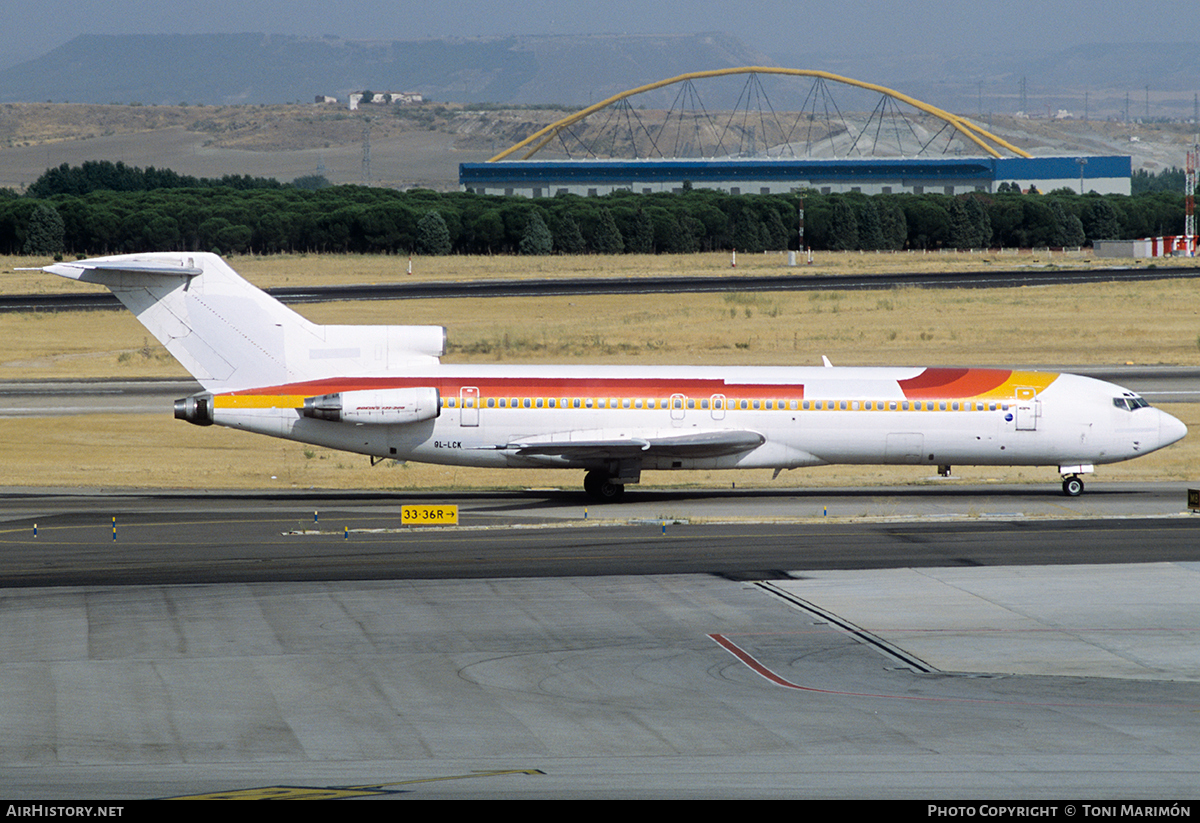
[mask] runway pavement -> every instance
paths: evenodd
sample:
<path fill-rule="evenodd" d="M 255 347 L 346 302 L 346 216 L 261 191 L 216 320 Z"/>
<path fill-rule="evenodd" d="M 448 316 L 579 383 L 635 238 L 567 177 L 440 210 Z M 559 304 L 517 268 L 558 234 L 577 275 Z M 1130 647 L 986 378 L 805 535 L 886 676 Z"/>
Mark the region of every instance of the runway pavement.
<path fill-rule="evenodd" d="M 1200 759 L 1199 549 L 1178 485 L 1096 484 L 1074 501 L 1037 487 L 987 487 L 631 495 L 632 504 L 587 511 L 575 492 L 459 495 L 462 527 L 412 532 L 397 526 L 399 506 L 413 499 L 383 493 L 170 494 L 4 489 L 0 504 L 0 781 L 11 798 L 132 798 L 195 795 L 347 797 L 818 797 L 1159 799 L 1191 796 Z M 665 532 L 653 509 L 676 513 Z"/>
<path fill-rule="evenodd" d="M 1138 561 L 1200 561 L 1196 524 L 1185 514 L 1186 494 L 1179 486 L 1097 484 L 1081 499 L 1066 499 L 1051 487 L 973 487 L 775 492 L 633 492 L 630 505 L 596 506 L 578 492 L 389 495 L 293 494 L 30 496 L 11 490 L 0 505 L 0 586 L 96 585 L 581 576 L 700 573 L 745 579 L 786 576 L 786 570 L 1128 562 L 1132 545 Z M 460 527 L 414 529 L 401 524 L 402 505 L 431 502 L 460 505 Z"/>
<path fill-rule="evenodd" d="M 200 384 L 190 379 L 149 379 L 81 379 L 77 380 L 41 379 L 0 381 L 0 417 L 38 417 L 112 413 L 153 414 L 171 414 L 174 400 L 202 391 Z"/>
<path fill-rule="evenodd" d="M 277 287 L 265 291 L 287 305 L 343 301 L 449 298 L 467 297 L 484 298 L 563 295 L 707 293 L 737 291 L 854 291 L 911 287 L 948 289 L 1003 288 L 1103 282 L 1131 282 L 1200 278 L 1200 268 L 1178 267 L 1071 269 L 1026 266 L 1017 269 L 964 272 L 902 272 L 859 275 L 800 273 L 757 275 L 738 274 L 682 276 L 531 278 L 512 280 L 493 279 L 337 286 Z M 121 304 L 109 293 L 0 295 L 0 312 L 118 310 Z"/>

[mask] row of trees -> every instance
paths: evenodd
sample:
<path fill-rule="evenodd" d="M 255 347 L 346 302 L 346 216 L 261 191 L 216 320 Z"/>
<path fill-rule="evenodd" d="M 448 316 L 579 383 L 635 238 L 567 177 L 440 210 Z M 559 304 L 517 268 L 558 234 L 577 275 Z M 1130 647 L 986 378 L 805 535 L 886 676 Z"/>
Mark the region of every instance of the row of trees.
<path fill-rule="evenodd" d="M 1176 167 L 1171 167 L 1155 173 L 1140 169 L 1133 171 L 1131 178 L 1131 194 L 1136 195 L 1157 191 L 1186 192 L 1186 170 Z"/>
<path fill-rule="evenodd" d="M 131 167 L 122 162 L 102 161 L 85 161 L 79 166 L 72 166 L 66 163 L 47 169 L 26 191 L 26 196 L 42 199 L 61 194 L 82 195 L 95 191 L 147 191 L 171 188 L 201 188 L 224 187 L 244 190 L 265 188 L 276 189 L 284 187 L 278 180 L 247 175 L 226 175 L 220 178 L 199 178 L 165 169 Z M 302 188 L 312 187 L 302 184 Z"/>
<path fill-rule="evenodd" d="M 0 199 L 0 252 L 11 254 L 101 254 L 156 250 L 216 250 L 223 253 L 347 252 L 443 254 L 676 253 L 730 249 L 751 252 L 797 248 L 800 195 L 731 195 L 708 190 L 646 195 L 618 192 L 602 197 L 559 196 L 540 199 L 337 186 L 308 190 L 285 186 L 246 189 L 219 185 L 139 191 L 94 190 L 88 193 Z M 816 249 L 915 249 L 1086 245 L 1095 240 L 1182 233 L 1184 220 L 1183 195 L 1161 192 L 1134 197 L 1072 194 L 1064 190 L 1046 195 L 997 194 L 919 195 L 803 194 L 806 245 Z"/>

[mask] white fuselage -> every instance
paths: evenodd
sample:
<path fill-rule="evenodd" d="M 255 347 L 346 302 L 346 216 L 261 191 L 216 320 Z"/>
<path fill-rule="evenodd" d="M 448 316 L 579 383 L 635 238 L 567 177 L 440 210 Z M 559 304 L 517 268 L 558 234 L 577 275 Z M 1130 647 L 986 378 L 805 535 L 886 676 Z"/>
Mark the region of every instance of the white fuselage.
<path fill-rule="evenodd" d="M 620 442 L 633 438 L 652 442 L 688 434 L 751 432 L 763 437 L 756 447 L 724 454 L 649 448 L 634 456 L 642 469 L 789 468 L 827 464 L 1038 465 L 1074 466 L 1119 462 L 1178 441 L 1187 430 L 1175 418 L 1149 406 L 1129 410 L 1113 404 L 1129 392 L 1113 384 L 1074 375 L 985 369 L 601 367 L 529 367 L 436 365 L 409 376 L 321 381 L 320 385 L 296 384 L 217 396 L 214 423 L 375 456 L 463 466 L 591 468 L 614 458 L 566 447 L 572 443 Z M 433 386 L 440 395 L 440 415 L 422 422 L 398 424 L 351 424 L 303 417 L 298 399 L 312 394 L 367 388 Z M 563 450 L 528 448 L 530 444 L 563 443 Z"/>

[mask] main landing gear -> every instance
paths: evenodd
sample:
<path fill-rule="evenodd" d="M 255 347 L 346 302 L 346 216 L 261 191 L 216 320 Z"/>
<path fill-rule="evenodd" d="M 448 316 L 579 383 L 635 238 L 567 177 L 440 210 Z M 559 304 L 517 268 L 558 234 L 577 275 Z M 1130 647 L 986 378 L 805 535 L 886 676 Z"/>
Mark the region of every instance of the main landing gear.
<path fill-rule="evenodd" d="M 613 502 L 618 500 L 623 496 L 625 488 L 623 484 L 616 483 L 606 472 L 598 470 L 591 470 L 585 475 L 584 482 L 585 491 L 592 497 L 604 502 Z"/>
<path fill-rule="evenodd" d="M 1084 484 L 1081 478 L 1077 475 L 1072 475 L 1064 478 L 1062 486 L 1064 494 L 1070 497 L 1077 497 L 1081 495 L 1084 489 Z"/>

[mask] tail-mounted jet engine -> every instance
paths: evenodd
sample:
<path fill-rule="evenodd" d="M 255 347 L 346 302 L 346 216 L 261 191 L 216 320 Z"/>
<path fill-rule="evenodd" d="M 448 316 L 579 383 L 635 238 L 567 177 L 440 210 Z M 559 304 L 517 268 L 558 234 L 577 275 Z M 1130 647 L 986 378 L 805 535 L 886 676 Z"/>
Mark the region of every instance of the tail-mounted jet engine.
<path fill-rule="evenodd" d="M 201 426 L 209 426 L 214 424 L 213 409 L 213 395 L 205 393 L 187 397 L 174 401 L 174 417 Z"/>
<path fill-rule="evenodd" d="M 345 422 L 359 424 L 405 424 L 419 422 L 436 418 L 440 413 L 440 397 L 437 388 L 419 387 L 402 389 L 350 391 L 305 398 L 302 413 L 305 417 L 336 422 Z"/>

